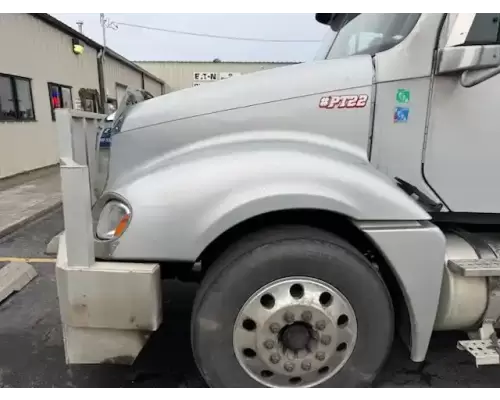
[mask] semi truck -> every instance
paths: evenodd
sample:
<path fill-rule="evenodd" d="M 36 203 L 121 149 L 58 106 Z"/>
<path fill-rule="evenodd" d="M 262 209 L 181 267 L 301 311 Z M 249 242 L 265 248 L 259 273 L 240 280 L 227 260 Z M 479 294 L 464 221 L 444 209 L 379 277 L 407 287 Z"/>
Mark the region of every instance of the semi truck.
<path fill-rule="evenodd" d="M 496 331 L 500 315 L 500 186 L 495 185 L 500 169 L 500 116 L 494 96 L 500 85 L 500 14 L 350 14 L 318 13 L 316 19 L 328 32 L 314 61 L 262 71 L 153 98 L 143 90 L 130 89 L 109 122 L 111 129 L 102 148 L 99 134 L 82 132 L 103 116 L 58 109 L 65 230 L 59 241 L 56 273 L 67 364 L 133 363 L 150 336 L 162 325 L 175 330 L 175 321 L 163 320 L 161 279 L 197 280 L 199 286 L 190 317 L 192 352 L 200 373 L 210 387 L 357 387 L 370 385 L 383 366 L 397 334 L 403 339 L 413 362 L 424 362 L 433 331 L 464 331 L 457 350 L 467 351 L 477 366 L 499 365 L 500 346 Z"/>

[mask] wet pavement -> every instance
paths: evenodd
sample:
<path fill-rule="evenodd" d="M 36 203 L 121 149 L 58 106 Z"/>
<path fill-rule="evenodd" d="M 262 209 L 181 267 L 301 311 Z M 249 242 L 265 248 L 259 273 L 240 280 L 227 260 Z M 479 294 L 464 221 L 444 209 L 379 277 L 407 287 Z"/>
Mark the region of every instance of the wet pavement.
<path fill-rule="evenodd" d="M 164 323 L 160 330 L 154 333 L 133 367 L 110 365 L 82 366 L 66 367 L 61 331 L 53 263 L 33 263 L 39 275 L 29 285 L 0 304 L 0 387 L 205 387 L 204 383 L 197 370 L 191 354 L 189 339 L 189 317 L 197 285 L 169 281 L 164 283 Z M 440 333 L 433 336 L 427 361 L 421 365 L 409 361 L 407 351 L 397 339 L 390 357 L 374 387 L 500 387 L 500 366 L 477 369 L 472 358 L 456 349 L 456 341 L 464 337 L 458 333 Z M 0 257 L 44 257 L 45 246 L 49 239 L 62 230 L 62 212 L 58 211 L 0 240 Z"/>

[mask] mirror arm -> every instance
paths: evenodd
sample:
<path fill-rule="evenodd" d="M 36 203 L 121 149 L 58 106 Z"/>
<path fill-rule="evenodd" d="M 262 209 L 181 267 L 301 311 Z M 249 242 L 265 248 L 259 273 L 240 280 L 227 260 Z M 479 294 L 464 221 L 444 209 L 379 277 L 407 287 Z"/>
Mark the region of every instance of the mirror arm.
<path fill-rule="evenodd" d="M 460 79 L 460 83 L 463 87 L 468 88 L 475 86 L 499 74 L 500 74 L 500 66 L 490 70 L 489 72 L 482 74 L 478 77 L 474 78 L 469 77 L 470 72 L 480 72 L 478 71 L 473 71 L 467 70 L 462 73 Z"/>

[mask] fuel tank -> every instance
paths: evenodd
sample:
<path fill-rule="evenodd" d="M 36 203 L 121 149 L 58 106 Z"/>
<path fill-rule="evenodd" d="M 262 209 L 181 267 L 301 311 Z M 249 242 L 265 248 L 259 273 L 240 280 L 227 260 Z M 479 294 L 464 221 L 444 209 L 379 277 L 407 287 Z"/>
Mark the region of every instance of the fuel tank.
<path fill-rule="evenodd" d="M 438 312 L 434 327 L 435 331 L 456 330 L 463 330 L 468 331 L 476 329 L 481 326 L 483 316 L 488 305 L 489 297 L 488 281 L 486 277 L 465 277 L 456 273 L 447 266 L 447 261 L 455 259 L 476 260 L 480 258 L 498 258 L 500 253 L 500 235 L 495 233 L 483 233 L 451 232 L 446 234 L 447 245 L 446 250 L 446 266 L 444 272 Z M 477 243 L 481 243 L 484 250 L 477 249 Z"/>

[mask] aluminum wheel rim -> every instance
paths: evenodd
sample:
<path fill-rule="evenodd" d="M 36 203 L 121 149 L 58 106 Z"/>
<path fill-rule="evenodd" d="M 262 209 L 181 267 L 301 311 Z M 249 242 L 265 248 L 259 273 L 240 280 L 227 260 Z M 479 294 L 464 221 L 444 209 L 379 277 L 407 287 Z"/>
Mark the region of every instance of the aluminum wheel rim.
<path fill-rule="evenodd" d="M 308 277 L 292 277 L 274 281 L 255 292 L 242 307 L 236 319 L 233 332 L 233 346 L 235 354 L 242 368 L 255 380 L 268 387 L 307 387 L 316 386 L 335 375 L 345 365 L 355 346 L 357 335 L 357 322 L 353 308 L 343 294 L 331 285 L 323 281 Z"/>

